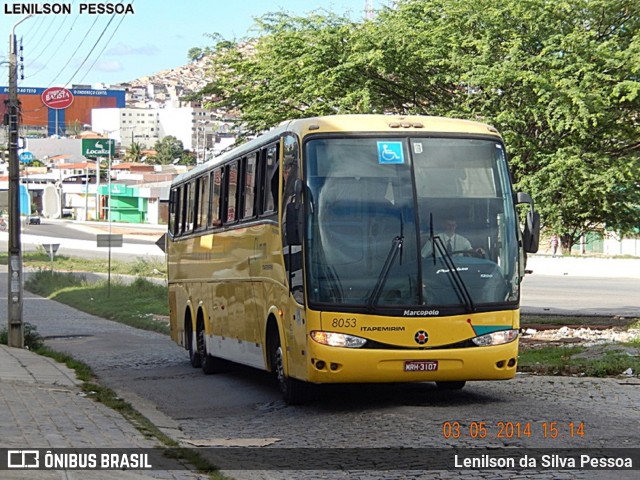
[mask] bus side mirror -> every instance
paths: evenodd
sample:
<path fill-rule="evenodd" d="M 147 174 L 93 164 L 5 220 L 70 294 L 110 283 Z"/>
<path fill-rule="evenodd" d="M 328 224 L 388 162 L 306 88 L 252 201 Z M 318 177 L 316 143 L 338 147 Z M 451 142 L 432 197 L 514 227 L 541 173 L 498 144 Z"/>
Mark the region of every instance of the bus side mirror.
<path fill-rule="evenodd" d="M 300 233 L 301 229 L 301 214 L 300 203 L 292 202 L 286 205 L 285 216 L 286 221 L 285 224 L 285 229 L 286 245 L 292 246 L 301 245 L 301 237 Z"/>
<path fill-rule="evenodd" d="M 537 253 L 539 246 L 540 224 L 540 217 L 539 213 L 535 211 L 532 198 L 527 193 L 519 192 L 516 198 L 516 203 L 521 204 L 528 203 L 531 209 L 527 212 L 523 235 L 523 247 L 525 252 L 530 253 Z"/>
<path fill-rule="evenodd" d="M 525 229 L 523 233 L 523 244 L 524 250 L 528 253 L 537 253 L 539 246 L 540 222 L 540 216 L 538 212 L 533 211 L 529 211 L 526 218 Z"/>

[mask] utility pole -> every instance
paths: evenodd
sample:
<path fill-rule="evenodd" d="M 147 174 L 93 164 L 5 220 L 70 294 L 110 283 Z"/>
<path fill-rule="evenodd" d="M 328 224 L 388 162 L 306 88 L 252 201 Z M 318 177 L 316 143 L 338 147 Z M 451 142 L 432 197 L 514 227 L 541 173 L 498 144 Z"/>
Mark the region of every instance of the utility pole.
<path fill-rule="evenodd" d="M 20 113 L 17 86 L 17 73 L 18 69 L 17 60 L 17 44 L 15 34 L 16 27 L 31 16 L 31 14 L 15 24 L 9 39 L 9 95 L 7 112 L 8 114 L 9 146 L 9 244 L 8 251 L 9 257 L 8 276 L 8 347 L 24 348 L 24 326 L 22 317 L 23 293 L 22 258 L 21 239 L 20 204 L 20 180 L 18 150 L 19 146 L 19 117 Z"/>

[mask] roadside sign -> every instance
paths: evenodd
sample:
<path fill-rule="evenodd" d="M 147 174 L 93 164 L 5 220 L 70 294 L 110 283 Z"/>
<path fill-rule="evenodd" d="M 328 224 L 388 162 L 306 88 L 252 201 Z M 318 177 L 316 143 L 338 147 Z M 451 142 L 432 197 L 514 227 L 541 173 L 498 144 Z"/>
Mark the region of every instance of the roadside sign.
<path fill-rule="evenodd" d="M 19 154 L 19 161 L 22 163 L 28 163 L 34 160 L 35 159 L 34 154 L 28 151 L 24 151 Z"/>
<path fill-rule="evenodd" d="M 41 98 L 44 105 L 53 109 L 66 109 L 73 103 L 74 97 L 73 93 L 68 89 L 60 87 L 50 87 L 43 91 Z"/>
<path fill-rule="evenodd" d="M 52 256 L 56 253 L 60 246 L 60 244 L 42 244 L 43 249 L 51 256 Z"/>
<path fill-rule="evenodd" d="M 123 234 L 97 234 L 97 247 L 122 247 L 123 243 Z"/>
<path fill-rule="evenodd" d="M 166 253 L 166 247 L 167 233 L 165 233 L 154 243 L 165 253 Z"/>
<path fill-rule="evenodd" d="M 43 249 L 49 254 L 51 262 L 51 269 L 53 272 L 53 265 L 55 253 L 57 252 L 60 246 L 60 244 L 42 244 Z"/>
<path fill-rule="evenodd" d="M 116 154 L 115 145 L 115 140 L 111 139 L 82 139 L 82 155 L 89 158 L 96 157 L 103 157 L 112 156 Z"/>

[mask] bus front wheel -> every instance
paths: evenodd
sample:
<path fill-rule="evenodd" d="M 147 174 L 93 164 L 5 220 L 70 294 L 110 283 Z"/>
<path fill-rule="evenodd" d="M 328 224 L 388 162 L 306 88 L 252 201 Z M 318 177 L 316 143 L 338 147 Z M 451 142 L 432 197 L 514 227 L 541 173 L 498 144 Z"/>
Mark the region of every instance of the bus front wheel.
<path fill-rule="evenodd" d="M 305 382 L 286 376 L 284 368 L 284 352 L 278 336 L 273 353 L 273 362 L 275 373 L 281 393 L 285 402 L 289 405 L 299 405 L 305 403 L 308 398 L 308 386 Z"/>

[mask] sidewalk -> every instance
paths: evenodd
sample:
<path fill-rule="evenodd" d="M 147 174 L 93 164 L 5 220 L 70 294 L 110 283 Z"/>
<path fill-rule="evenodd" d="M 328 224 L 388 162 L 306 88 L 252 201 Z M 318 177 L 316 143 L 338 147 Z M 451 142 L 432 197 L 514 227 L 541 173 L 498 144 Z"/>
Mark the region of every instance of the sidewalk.
<path fill-rule="evenodd" d="M 526 268 L 536 275 L 563 275 L 597 277 L 640 278 L 640 258 L 610 258 L 567 256 L 561 256 L 553 257 L 549 255 L 529 255 Z"/>
<path fill-rule="evenodd" d="M 42 448 L 149 448 L 162 446 L 155 440 L 146 438 L 117 412 L 89 398 L 82 392 L 74 371 L 55 361 L 27 350 L 0 345 L 0 448 L 17 449 Z M 76 479 L 103 480 L 115 478 L 129 480 L 154 479 L 198 479 L 207 477 L 185 470 L 92 470 L 8 470 L 0 471 L 2 480 L 33 479 L 71 480 Z"/>

